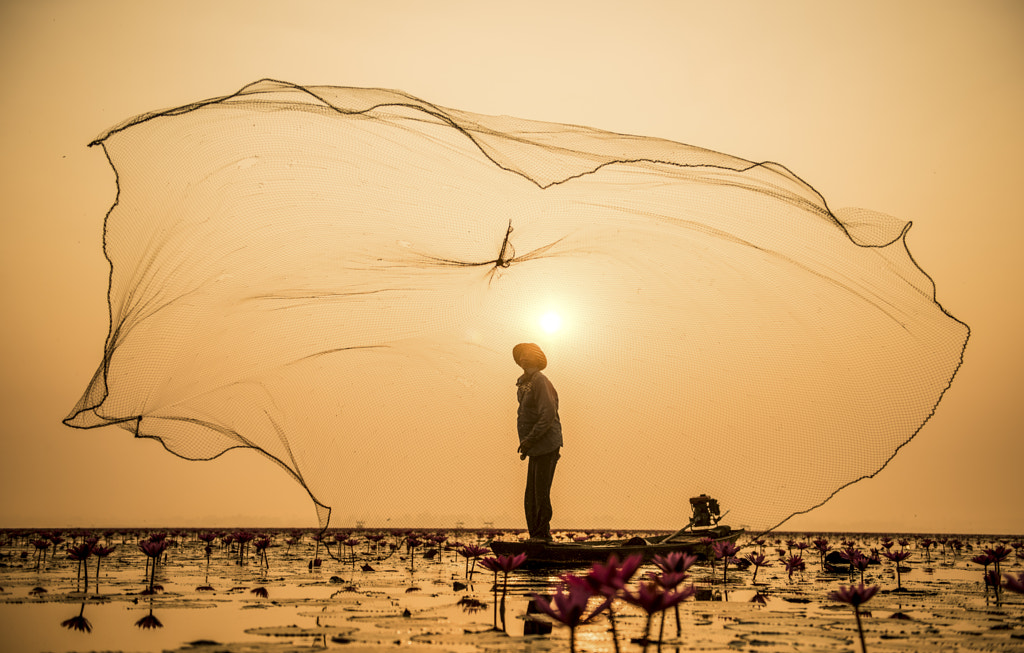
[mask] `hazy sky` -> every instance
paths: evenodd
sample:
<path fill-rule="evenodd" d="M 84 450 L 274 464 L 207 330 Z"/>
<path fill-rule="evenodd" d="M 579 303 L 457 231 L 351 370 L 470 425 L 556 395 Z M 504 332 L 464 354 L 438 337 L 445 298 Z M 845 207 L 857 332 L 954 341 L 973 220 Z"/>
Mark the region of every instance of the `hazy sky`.
<path fill-rule="evenodd" d="M 308 495 L 281 470 L 249 453 L 233 452 L 213 462 L 188 463 L 115 427 L 79 432 L 61 424 L 99 364 L 108 327 L 105 297 L 109 270 L 101 249 L 103 216 L 115 198 L 114 176 L 101 150 L 85 146 L 107 128 L 137 114 L 229 93 L 264 76 L 304 84 L 394 88 L 448 108 L 583 125 L 689 143 L 752 160 L 781 161 L 822 193 L 831 207 L 860 206 L 914 222 L 907 241 L 915 260 L 936 281 L 938 302 L 973 329 L 964 364 L 933 418 L 878 476 L 845 490 L 826 506 L 789 522 L 792 529 L 1024 533 L 1019 468 L 1024 451 L 1022 410 L 1021 275 L 1016 250 L 1024 235 L 1024 213 L 1015 200 L 1024 111 L 1024 9 L 1018 2 L 630 2 L 522 2 L 489 6 L 474 2 L 176 2 L 157 8 L 143 3 L 22 2 L 0 5 L 2 63 L 4 237 L 0 243 L 7 331 L 3 344 L 4 457 L 0 460 L 0 525 L 315 524 Z"/>

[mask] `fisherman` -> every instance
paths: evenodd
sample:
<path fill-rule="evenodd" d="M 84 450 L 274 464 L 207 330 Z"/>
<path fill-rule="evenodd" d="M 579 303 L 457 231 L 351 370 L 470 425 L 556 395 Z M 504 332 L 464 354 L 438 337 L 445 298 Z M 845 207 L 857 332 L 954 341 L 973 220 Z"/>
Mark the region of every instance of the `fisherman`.
<path fill-rule="evenodd" d="M 563 442 L 561 425 L 558 413 L 558 395 L 550 380 L 540 371 L 547 367 L 546 356 L 537 344 L 530 343 L 520 343 L 513 348 L 513 359 L 524 371 L 517 381 L 517 393 L 519 404 L 517 420 L 520 459 L 529 458 L 524 505 L 530 540 L 537 541 L 551 541 L 550 522 L 552 515 L 550 492 L 555 469 Z"/>

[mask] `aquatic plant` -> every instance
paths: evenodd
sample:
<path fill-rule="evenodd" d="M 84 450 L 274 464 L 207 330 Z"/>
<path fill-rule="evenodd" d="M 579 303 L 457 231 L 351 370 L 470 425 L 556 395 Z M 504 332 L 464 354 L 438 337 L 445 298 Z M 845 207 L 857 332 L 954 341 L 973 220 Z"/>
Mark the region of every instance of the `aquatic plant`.
<path fill-rule="evenodd" d="M 319 550 L 321 542 L 326 536 L 326 532 L 320 531 L 322 532 L 315 533 L 311 536 L 314 541 L 315 545 L 313 560 L 310 561 L 309 568 L 311 570 L 315 567 L 319 567 L 321 563 L 319 556 Z"/>
<path fill-rule="evenodd" d="M 147 568 L 150 569 L 150 580 L 148 589 L 143 593 L 153 594 L 157 561 L 167 547 L 167 540 L 159 539 L 161 540 L 144 540 L 138 543 L 138 547 L 147 557 Z"/>
<path fill-rule="evenodd" d="M 527 558 L 525 552 L 514 556 L 504 555 L 500 555 L 496 557 L 487 557 L 480 560 L 481 566 L 495 573 L 495 587 L 497 584 L 497 575 L 499 571 L 503 573 L 503 586 L 500 606 L 502 625 L 502 630 L 506 631 L 505 622 L 505 601 L 507 593 L 508 576 L 510 572 L 522 566 Z"/>
<path fill-rule="evenodd" d="M 819 553 L 821 570 L 825 572 L 825 557 L 828 551 L 832 548 L 827 539 L 823 538 L 816 538 L 811 542 Z"/>
<path fill-rule="evenodd" d="M 641 608 L 647 615 L 643 636 L 641 640 L 645 651 L 649 643 L 650 627 L 654 615 L 676 605 L 695 594 L 695 588 L 692 584 L 681 590 L 672 590 L 664 588 L 654 581 L 640 582 L 635 591 L 626 590 L 622 591 L 622 598 L 626 601 Z M 658 641 L 662 642 L 664 620 L 662 620 Z"/>
<path fill-rule="evenodd" d="M 43 538 L 32 540 L 32 543 L 36 549 L 36 570 L 38 571 L 42 562 L 45 562 L 46 553 L 50 546 L 50 540 Z"/>
<path fill-rule="evenodd" d="M 1018 594 L 1024 594 L 1024 571 L 1015 576 L 1011 574 L 1004 574 L 1005 581 L 1002 587 Z"/>
<path fill-rule="evenodd" d="M 726 540 L 722 541 L 717 541 L 712 544 L 712 552 L 715 558 L 723 560 L 723 584 L 727 584 L 727 572 L 730 561 L 734 561 L 737 559 L 733 556 L 740 550 L 733 542 Z"/>
<path fill-rule="evenodd" d="M 788 574 L 788 578 L 791 583 L 792 579 L 792 575 L 794 571 L 805 571 L 805 563 L 801 555 L 790 555 L 784 562 L 785 567 Z"/>
<path fill-rule="evenodd" d="M 356 553 L 355 548 L 360 542 L 359 538 L 349 537 L 340 543 L 349 549 L 348 558 L 354 563 L 357 557 Z"/>
<path fill-rule="evenodd" d="M 102 560 L 107 557 L 116 550 L 117 545 L 109 546 L 103 546 L 96 544 L 91 547 L 91 553 L 97 557 L 96 570 L 96 582 L 95 580 L 96 591 L 99 592 L 100 566 Z"/>
<path fill-rule="evenodd" d="M 1001 544 L 999 544 L 994 547 L 988 547 L 984 549 L 984 553 L 990 557 L 997 573 L 1000 573 L 1000 564 L 1007 559 L 1012 551 L 1011 549 Z"/>
<path fill-rule="evenodd" d="M 616 554 L 612 554 L 604 563 L 595 563 L 584 579 L 590 586 L 592 593 L 605 596 L 608 600 L 607 607 L 615 651 L 619 651 L 617 627 L 614 610 L 614 600 L 625 587 L 642 563 L 643 557 L 640 553 L 629 556 L 621 562 Z M 696 560 L 696 556 L 687 554 L 685 559 L 681 559 L 679 552 L 673 552 L 666 556 L 655 556 L 654 563 L 662 569 L 675 569 L 685 565 L 684 571 Z"/>
<path fill-rule="evenodd" d="M 964 546 L 964 543 L 958 539 L 954 539 L 950 544 L 953 550 L 953 561 L 955 565 L 957 555 L 959 555 Z"/>
<path fill-rule="evenodd" d="M 413 536 L 406 537 L 406 545 L 410 558 L 410 570 L 412 571 L 414 567 L 415 549 L 421 545 L 422 541 Z"/>
<path fill-rule="evenodd" d="M 871 599 L 881 587 L 877 585 L 867 587 L 862 583 L 858 586 L 841 586 L 839 590 L 834 591 L 829 594 L 828 598 L 835 601 L 846 603 L 852 606 L 854 610 L 861 646 L 862 653 L 867 653 L 866 644 L 863 631 L 859 606 Z"/>
<path fill-rule="evenodd" d="M 57 532 L 49 532 L 45 536 L 50 542 L 52 546 L 53 550 L 51 557 L 55 557 L 57 553 L 57 547 L 66 540 Z"/>
<path fill-rule="evenodd" d="M 681 552 L 672 552 L 665 556 L 655 556 L 653 561 L 661 573 L 648 573 L 648 578 L 667 590 L 673 590 L 689 577 L 687 571 L 696 560 L 697 556 Z M 678 602 L 673 607 L 677 631 L 677 637 L 682 635 L 681 624 Z M 661 627 L 663 632 L 665 615 L 662 611 L 662 622 Z"/>
<path fill-rule="evenodd" d="M 904 549 L 897 551 L 887 551 L 883 552 L 884 556 L 895 563 L 896 573 L 898 584 L 897 592 L 902 592 L 901 577 L 901 563 L 911 556 L 911 552 Z"/>
<path fill-rule="evenodd" d="M 770 561 L 761 553 L 752 553 L 747 554 L 745 557 L 754 567 L 754 572 L 752 580 L 752 584 L 756 584 L 757 573 L 760 567 L 765 566 L 770 566 Z"/>
<path fill-rule="evenodd" d="M 237 564 L 240 566 L 244 565 L 246 559 L 245 555 L 247 551 L 249 543 L 257 537 L 256 534 L 248 531 L 237 531 L 233 533 L 233 541 L 238 544 L 238 560 Z"/>
<path fill-rule="evenodd" d="M 255 595 L 261 598 L 269 598 L 269 592 L 265 587 L 261 586 L 250 590 L 250 593 Z"/>
<path fill-rule="evenodd" d="M 922 538 L 919 542 L 919 546 L 924 547 L 926 554 L 926 561 L 930 563 L 930 549 L 935 543 L 935 541 L 929 538 Z"/>
<path fill-rule="evenodd" d="M 444 562 L 444 544 L 447 540 L 447 536 L 443 533 L 435 533 L 429 536 L 430 540 L 437 549 L 437 562 Z"/>
<path fill-rule="evenodd" d="M 85 570 L 84 576 L 85 582 L 85 587 L 84 591 L 88 593 L 88 565 L 85 563 L 92 553 L 92 547 L 87 543 L 81 543 L 67 548 L 67 554 L 69 558 L 78 562 L 78 579 L 81 579 L 83 566 Z"/>
<path fill-rule="evenodd" d="M 870 559 L 859 552 L 857 554 L 851 561 L 851 567 L 858 570 L 860 574 L 860 581 L 862 585 L 864 582 L 864 573 L 871 563 Z"/>
<path fill-rule="evenodd" d="M 586 581 L 568 573 L 562 580 L 566 581 L 569 577 L 575 578 L 558 588 L 551 600 L 536 593 L 532 594 L 536 607 L 557 621 L 570 629 L 570 652 L 575 653 L 575 640 L 576 628 L 591 621 L 608 607 L 612 599 L 607 598 L 588 614 L 587 609 L 590 598 L 595 595 Z"/>
<path fill-rule="evenodd" d="M 466 559 L 466 568 L 465 577 L 472 579 L 472 574 L 475 568 L 475 564 L 477 559 L 492 552 L 489 548 L 476 545 L 465 545 L 458 549 L 458 553 Z"/>
<path fill-rule="evenodd" d="M 267 535 L 254 539 L 252 543 L 256 550 L 258 564 L 263 567 L 269 570 L 269 560 L 267 554 L 267 549 L 272 545 L 271 540 Z"/>

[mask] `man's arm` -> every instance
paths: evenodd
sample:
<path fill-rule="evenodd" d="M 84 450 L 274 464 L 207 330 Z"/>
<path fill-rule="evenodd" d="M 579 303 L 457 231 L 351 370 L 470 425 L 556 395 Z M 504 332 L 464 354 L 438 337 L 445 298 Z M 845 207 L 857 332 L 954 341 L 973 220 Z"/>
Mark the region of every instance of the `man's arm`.
<path fill-rule="evenodd" d="M 543 381 L 539 383 L 534 382 L 533 387 L 538 418 L 527 437 L 522 441 L 520 451 L 526 451 L 549 431 L 557 415 L 557 396 L 550 381 L 542 377 Z"/>

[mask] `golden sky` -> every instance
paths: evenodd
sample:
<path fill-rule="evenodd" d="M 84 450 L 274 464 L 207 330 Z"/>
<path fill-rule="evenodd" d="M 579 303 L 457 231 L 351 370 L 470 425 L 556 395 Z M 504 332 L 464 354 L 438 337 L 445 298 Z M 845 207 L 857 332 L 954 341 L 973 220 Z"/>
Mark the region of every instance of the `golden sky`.
<path fill-rule="evenodd" d="M 168 454 L 156 441 L 136 440 L 117 428 L 77 432 L 60 424 L 99 364 L 108 327 L 106 294 L 108 267 L 101 250 L 102 218 L 115 198 L 114 176 L 100 149 L 85 146 L 105 129 L 131 116 L 232 92 L 265 76 L 297 83 L 400 89 L 436 104 L 480 113 L 568 123 L 689 143 L 751 160 L 781 162 L 821 192 L 832 208 L 859 206 L 914 222 L 907 244 L 919 265 L 934 279 L 942 307 L 973 328 L 964 364 L 933 418 L 878 476 L 845 490 L 827 505 L 787 524 L 797 530 L 1024 533 L 1018 466 L 1024 451 L 1022 413 L 1021 274 L 1016 253 L 1024 227 L 1016 196 L 1024 107 L 1024 10 L 1017 2 L 729 2 L 666 2 L 489 4 L 469 2 L 178 2 L 157 7 L 127 2 L 7 2 L 0 7 L 2 60 L 4 238 L 0 242 L 7 313 L 4 354 L 0 525 L 313 524 L 314 518 L 306 493 L 279 469 L 249 453 L 233 452 L 214 462 L 188 463 Z M 668 508 L 687 518 L 686 507 L 640 506 L 660 522 Z M 418 507 L 398 519 L 420 520 Z"/>

